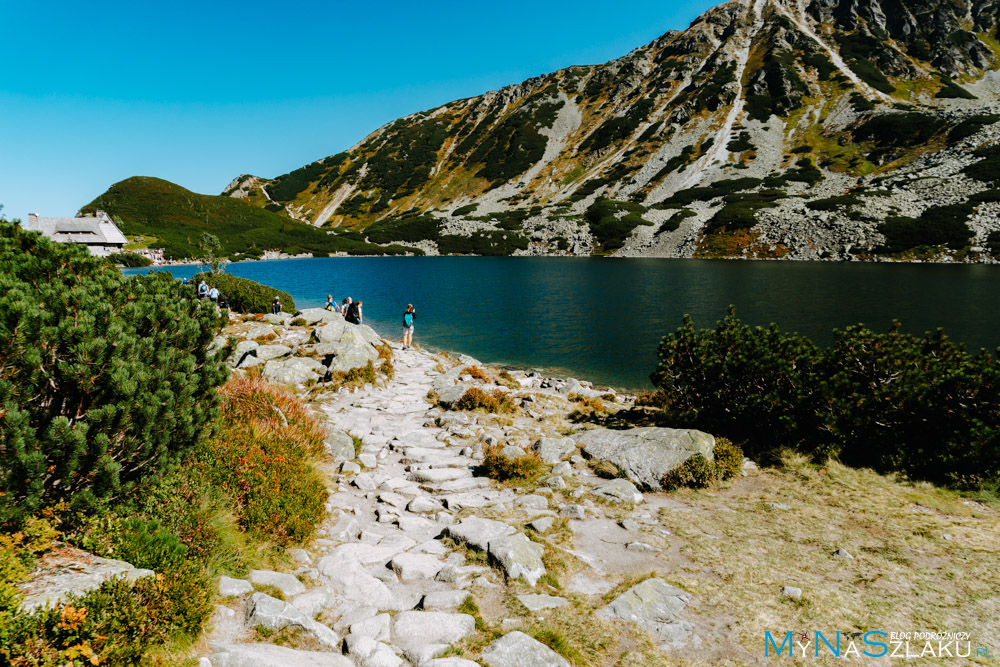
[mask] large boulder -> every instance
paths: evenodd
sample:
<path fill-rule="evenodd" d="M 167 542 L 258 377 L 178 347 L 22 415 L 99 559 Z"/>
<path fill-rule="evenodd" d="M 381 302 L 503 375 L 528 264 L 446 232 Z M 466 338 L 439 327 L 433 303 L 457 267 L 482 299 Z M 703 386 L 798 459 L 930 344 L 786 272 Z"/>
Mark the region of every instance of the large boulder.
<path fill-rule="evenodd" d="M 324 375 L 326 370 L 324 366 L 314 359 L 303 357 L 295 357 L 290 359 L 280 360 L 274 359 L 267 362 L 263 370 L 263 376 L 268 380 L 279 384 L 298 385 L 304 384 L 310 380 L 319 380 Z"/>
<path fill-rule="evenodd" d="M 345 330 L 338 343 L 336 350 L 326 361 L 328 368 L 332 371 L 346 372 L 356 368 L 363 368 L 370 362 L 375 362 L 378 358 L 379 354 L 370 340 L 367 340 L 360 328 L 353 325 L 347 325 L 351 328 Z"/>
<path fill-rule="evenodd" d="M 513 631 L 491 643 L 482 653 L 482 662 L 489 667 L 569 667 L 571 663 L 550 648 L 521 631 Z"/>
<path fill-rule="evenodd" d="M 446 385 L 438 394 L 438 402 L 444 409 L 454 409 L 455 405 L 471 387 L 471 385 L 461 384 L 455 385 Z"/>
<path fill-rule="evenodd" d="M 326 450 L 333 461 L 338 462 L 350 460 L 354 459 L 356 455 L 355 445 L 352 437 L 344 431 L 330 429 L 325 440 Z"/>
<path fill-rule="evenodd" d="M 610 604 L 598 611 L 598 616 L 606 619 L 635 623 L 651 634 L 661 643 L 660 647 L 665 650 L 683 648 L 699 645 L 702 641 L 694 632 L 694 627 L 692 623 L 679 617 L 693 600 L 691 595 L 657 578 L 650 578 L 631 588 L 614 600 Z"/>
<path fill-rule="evenodd" d="M 575 436 L 576 442 L 581 445 L 585 456 L 611 462 L 630 479 L 642 488 L 656 490 L 660 489 L 663 476 L 696 454 L 700 454 L 708 460 L 712 460 L 715 441 L 713 436 L 698 430 L 654 427 L 642 427 L 625 430 L 595 429 Z"/>

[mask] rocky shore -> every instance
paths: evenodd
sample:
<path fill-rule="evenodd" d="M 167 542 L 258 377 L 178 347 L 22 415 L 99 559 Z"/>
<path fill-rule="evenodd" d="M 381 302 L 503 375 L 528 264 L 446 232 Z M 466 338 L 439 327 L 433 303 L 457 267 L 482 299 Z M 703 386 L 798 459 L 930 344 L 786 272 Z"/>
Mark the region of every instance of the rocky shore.
<path fill-rule="evenodd" d="M 231 362 L 238 370 L 259 367 L 267 379 L 296 387 L 328 424 L 329 515 L 311 546 L 288 553 L 300 566 L 290 573 L 252 572 L 248 581 L 222 579 L 219 590 L 228 603 L 218 606 L 203 665 L 334 665 L 452 667 L 471 665 L 568 665 L 567 659 L 528 633 L 555 610 L 573 611 L 581 622 L 621 623 L 650 656 L 703 654 L 707 640 L 718 633 L 714 620 L 698 616 L 695 597 L 653 576 L 623 587 L 628 579 L 669 566 L 669 544 L 655 517 L 667 498 L 653 493 L 663 472 L 698 451 L 710 457 L 714 439 L 705 433 L 667 429 L 587 430 L 566 418 L 588 401 L 604 401 L 621 409 L 633 399 L 583 383 L 493 370 L 468 357 L 452 358 L 384 341 L 369 327 L 348 325 L 333 314 L 318 309 L 233 324 L 226 333 L 239 337 Z M 546 469 L 536 483 L 497 483 L 481 471 L 485 448 L 500 447 L 507 458 L 537 457 Z M 470 389 L 507 394 L 518 407 L 509 414 L 454 409 Z M 336 374 L 373 367 L 382 356 L 393 368 L 356 387 L 336 386 Z M 599 478 L 586 459 L 615 459 L 624 477 Z M 284 646 L 262 641 L 264 636 L 291 631 L 297 639 Z M 263 583 L 280 591 L 280 597 L 254 590 Z M 500 636 L 484 644 L 484 624 Z"/>

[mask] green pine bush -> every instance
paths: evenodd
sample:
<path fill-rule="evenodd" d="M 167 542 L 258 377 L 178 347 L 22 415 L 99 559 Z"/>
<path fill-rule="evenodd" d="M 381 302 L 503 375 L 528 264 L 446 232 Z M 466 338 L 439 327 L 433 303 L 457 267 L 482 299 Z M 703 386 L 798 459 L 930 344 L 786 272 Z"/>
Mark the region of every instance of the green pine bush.
<path fill-rule="evenodd" d="M 835 333 L 832 347 L 821 349 L 804 337 L 779 331 L 776 326 L 751 327 L 740 322 L 732 311 L 713 329 L 696 331 L 690 319 L 660 342 L 658 365 L 651 378 L 663 399 L 658 401 L 667 420 L 730 438 L 754 455 L 789 447 L 816 456 L 834 456 L 847 464 L 965 488 L 989 488 L 1000 482 L 1000 363 L 989 353 L 970 354 L 939 331 L 919 337 L 900 332 L 898 322 L 886 333 L 877 333 L 858 325 Z"/>
<path fill-rule="evenodd" d="M 217 287 L 220 292 L 220 301 L 227 302 L 231 311 L 242 313 L 270 313 L 273 301 L 275 296 L 279 297 L 283 312 L 290 313 L 296 313 L 296 306 L 292 297 L 288 293 L 260 283 L 228 274 L 198 273 L 192 280 L 195 287 L 203 280 L 211 286 Z"/>
<path fill-rule="evenodd" d="M 121 495 L 143 478 L 155 476 L 177 463 L 185 452 L 199 442 L 217 413 L 216 388 L 228 375 L 220 357 L 206 350 L 221 326 L 213 308 L 195 299 L 166 273 L 127 278 L 106 262 L 89 256 L 85 248 L 53 242 L 10 223 L 0 222 L 0 501 L 0 524 L 17 523 L 40 508 L 64 501 L 78 508 Z"/>

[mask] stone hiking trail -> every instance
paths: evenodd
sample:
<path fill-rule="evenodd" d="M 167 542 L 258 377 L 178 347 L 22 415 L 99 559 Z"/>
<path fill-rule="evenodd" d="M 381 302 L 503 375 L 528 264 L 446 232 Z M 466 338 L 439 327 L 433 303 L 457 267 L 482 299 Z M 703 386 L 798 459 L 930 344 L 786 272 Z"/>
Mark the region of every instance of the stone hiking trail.
<path fill-rule="evenodd" d="M 592 615 L 648 632 L 657 647 L 675 656 L 705 657 L 708 646 L 717 645 L 719 618 L 704 619 L 695 614 L 695 598 L 657 578 L 646 579 L 607 603 L 601 598 L 630 575 L 667 570 L 683 559 L 657 526 L 657 511 L 674 502 L 661 495 L 644 495 L 627 479 L 598 479 L 585 464 L 573 438 L 543 436 L 541 421 L 559 410 L 569 412 L 567 394 L 602 395 L 582 382 L 546 379 L 516 371 L 522 413 L 505 421 L 490 415 L 442 409 L 476 382 L 465 369 L 479 363 L 465 356 L 456 361 L 393 343 L 394 379 L 348 392 L 313 392 L 312 409 L 326 423 L 330 484 L 326 519 L 309 548 L 288 550 L 300 568 L 293 573 L 251 571 L 247 581 L 222 577 L 218 587 L 226 605 L 217 605 L 206 644 L 212 651 L 199 660 L 202 667 L 313 665 L 376 667 L 569 666 L 569 661 L 522 630 L 570 601 L 565 597 L 531 592 L 546 574 L 545 552 L 576 560 L 577 570 L 563 578 L 564 591 L 592 601 Z M 516 456 L 532 445 L 553 468 L 543 487 L 530 493 L 474 474 L 485 444 L 505 444 Z M 501 620 L 504 635 L 486 646 L 474 660 L 440 656 L 477 630 L 475 617 L 457 610 L 471 594 L 480 606 L 501 606 L 511 589 L 530 614 Z M 560 544 L 544 535 L 565 517 L 574 538 Z M 265 642 L 277 632 L 296 633 L 296 648 Z M 274 327 L 279 342 L 298 342 L 294 328 Z M 254 590 L 256 585 L 280 590 L 284 600 Z M 604 445 L 599 431 L 588 431 L 596 452 Z M 571 488 L 569 495 L 552 491 Z"/>

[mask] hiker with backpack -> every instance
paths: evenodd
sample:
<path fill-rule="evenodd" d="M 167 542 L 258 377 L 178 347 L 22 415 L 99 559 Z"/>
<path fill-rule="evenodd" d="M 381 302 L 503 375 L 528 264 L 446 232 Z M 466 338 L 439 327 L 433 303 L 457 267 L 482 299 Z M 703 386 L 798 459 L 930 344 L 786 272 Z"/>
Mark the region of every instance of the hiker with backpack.
<path fill-rule="evenodd" d="M 403 316 L 403 339 L 402 343 L 405 349 L 411 347 L 414 326 L 415 310 L 412 304 L 408 304 Z"/>
<path fill-rule="evenodd" d="M 350 303 L 345 317 L 347 322 L 358 325 L 362 324 L 363 320 L 362 309 L 363 301 L 359 300 Z"/>

